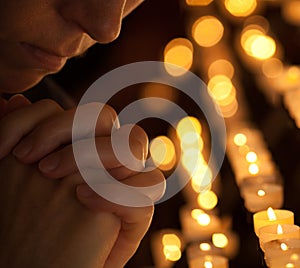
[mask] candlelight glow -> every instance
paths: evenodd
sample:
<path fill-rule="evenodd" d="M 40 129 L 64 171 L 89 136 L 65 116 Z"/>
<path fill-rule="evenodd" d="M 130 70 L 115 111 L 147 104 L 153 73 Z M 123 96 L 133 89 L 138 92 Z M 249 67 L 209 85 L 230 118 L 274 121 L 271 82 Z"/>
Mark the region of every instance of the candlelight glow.
<path fill-rule="evenodd" d="M 197 133 L 200 135 L 202 130 L 201 124 L 197 118 L 191 116 L 187 116 L 187 117 L 182 118 L 178 123 L 176 127 L 176 132 L 179 139 L 181 139 L 183 138 L 185 134 L 190 133 L 192 132 Z"/>
<path fill-rule="evenodd" d="M 287 263 L 285 267 L 290 268 L 295 267 L 293 263 L 288 263 L 288 265 Z"/>
<path fill-rule="evenodd" d="M 300 19 L 299 15 L 300 11 L 300 2 L 297 0 L 289 0 L 291 1 L 286 1 L 282 7 L 282 13 L 285 20 L 292 24 L 299 26 L 300 24 Z"/>
<path fill-rule="evenodd" d="M 213 191 L 209 190 L 204 192 L 203 192 L 198 195 L 197 201 L 200 207 L 204 209 L 209 210 L 214 209 L 218 202 L 218 198 L 217 196 Z"/>
<path fill-rule="evenodd" d="M 273 38 L 264 34 L 264 33 L 259 30 L 255 29 L 250 29 L 245 31 L 244 31 L 241 37 L 241 44 L 246 53 L 250 56 L 260 60 L 265 60 L 270 58 L 275 54 L 276 50 L 276 44 Z"/>
<path fill-rule="evenodd" d="M 180 69 L 176 68 L 176 66 L 165 65 L 167 72 L 174 76 L 179 76 L 185 74 L 187 70 L 191 68 L 193 61 L 193 46 L 191 42 L 187 39 L 183 38 L 176 38 L 178 39 L 174 39 L 167 44 L 164 50 L 164 62 L 165 62 L 179 66 L 185 69 Z"/>
<path fill-rule="evenodd" d="M 210 94 L 212 98 L 218 102 L 219 101 L 221 101 L 225 99 L 229 96 L 233 89 L 233 86 L 231 81 L 227 76 L 223 75 L 216 75 L 209 80 L 208 85 L 208 89 Z"/>
<path fill-rule="evenodd" d="M 162 243 L 164 246 L 169 245 L 174 245 L 178 247 L 179 248 L 181 248 L 181 241 L 179 237 L 177 235 L 173 234 L 164 234 L 162 238 Z"/>
<path fill-rule="evenodd" d="M 283 234 L 283 230 L 281 225 L 279 224 L 278 223 L 277 230 L 277 234 L 279 235 Z"/>
<path fill-rule="evenodd" d="M 248 162 L 252 163 L 257 161 L 257 154 L 255 152 L 251 151 L 247 153 L 246 158 L 247 162 Z"/>
<path fill-rule="evenodd" d="M 266 195 L 265 191 L 263 190 L 258 190 L 257 193 L 258 196 L 262 197 Z"/>
<path fill-rule="evenodd" d="M 262 67 L 262 71 L 265 76 L 269 78 L 275 78 L 279 76 L 282 73 L 283 69 L 283 65 L 282 61 L 276 58 L 272 58 L 263 62 Z"/>
<path fill-rule="evenodd" d="M 228 11 L 233 15 L 239 17 L 244 17 L 248 16 L 254 12 L 257 6 L 257 1 L 255 0 L 225 0 L 225 6 Z"/>
<path fill-rule="evenodd" d="M 294 261 L 298 261 L 299 259 L 299 254 L 295 253 L 291 255 L 290 259 Z"/>
<path fill-rule="evenodd" d="M 287 74 L 287 79 L 290 81 L 298 81 L 300 77 L 300 68 L 296 66 L 292 66 L 288 69 Z"/>
<path fill-rule="evenodd" d="M 174 166 L 176 159 L 175 148 L 173 143 L 168 137 L 164 136 L 159 136 L 157 137 L 151 141 L 149 148 L 150 148 L 150 153 L 155 165 L 159 167 L 160 169 L 165 170 L 169 170 Z"/>
<path fill-rule="evenodd" d="M 207 268 L 213 268 L 213 265 L 211 261 L 205 261 L 204 263 L 204 267 Z"/>
<path fill-rule="evenodd" d="M 211 47 L 217 44 L 221 39 L 223 35 L 224 29 L 224 28 L 221 22 L 216 18 L 212 16 L 204 16 L 195 21 L 192 27 L 192 35 L 197 44 L 204 47 Z"/>
<path fill-rule="evenodd" d="M 210 221 L 211 221 L 210 216 L 201 210 L 199 209 L 193 209 L 191 213 L 192 217 L 196 220 L 197 220 L 198 224 L 202 226 L 206 226 L 209 225 Z"/>
<path fill-rule="evenodd" d="M 249 165 L 248 170 L 250 174 L 255 175 L 259 173 L 259 168 L 257 164 L 253 163 Z"/>
<path fill-rule="evenodd" d="M 174 262 L 179 260 L 181 257 L 181 250 L 175 245 L 166 245 L 163 250 L 165 257 L 167 260 L 172 261 Z"/>
<path fill-rule="evenodd" d="M 193 188 L 195 192 L 200 193 L 201 191 L 210 189 L 211 185 L 212 177 L 212 172 L 208 165 L 207 164 L 204 164 L 197 166 L 193 173 L 190 173 L 192 177 L 191 180 L 192 184 L 192 188 Z"/>
<path fill-rule="evenodd" d="M 232 64 L 227 60 L 223 59 L 218 59 L 210 64 L 208 71 L 208 77 L 211 78 L 216 75 L 224 75 L 231 79 L 233 78 L 234 72 L 234 68 Z"/>
<path fill-rule="evenodd" d="M 199 246 L 200 250 L 203 251 L 210 251 L 211 249 L 211 248 L 210 244 L 206 243 L 201 243 Z"/>
<path fill-rule="evenodd" d="M 213 0 L 186 0 L 187 5 L 194 6 L 205 6 L 211 3 Z"/>
<path fill-rule="evenodd" d="M 246 135 L 243 134 L 243 133 L 239 133 L 235 135 L 234 138 L 234 143 L 238 146 L 242 146 L 246 144 L 247 143 L 247 139 Z"/>
<path fill-rule="evenodd" d="M 288 250 L 288 246 L 284 243 L 282 243 L 280 244 L 281 250 L 286 251 Z"/>
<path fill-rule="evenodd" d="M 225 248 L 228 244 L 228 239 L 225 234 L 221 233 L 216 233 L 212 235 L 212 241 L 215 246 L 219 248 Z"/>
<path fill-rule="evenodd" d="M 277 220 L 277 219 L 276 215 L 274 211 L 270 206 L 267 210 L 268 219 L 271 221 L 273 221 Z"/>

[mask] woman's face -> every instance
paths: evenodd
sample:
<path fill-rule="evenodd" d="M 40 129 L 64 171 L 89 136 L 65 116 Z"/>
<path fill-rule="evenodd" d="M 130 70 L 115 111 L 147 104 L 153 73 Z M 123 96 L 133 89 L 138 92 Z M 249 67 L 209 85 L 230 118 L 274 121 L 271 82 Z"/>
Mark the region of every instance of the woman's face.
<path fill-rule="evenodd" d="M 0 92 L 12 93 L 21 92 L 31 87 L 37 83 L 46 75 L 57 72 L 63 67 L 67 59 L 81 54 L 97 42 L 102 43 L 107 43 L 113 41 L 119 34 L 121 26 L 122 18 L 134 9 L 142 0 L 0 0 Z"/>

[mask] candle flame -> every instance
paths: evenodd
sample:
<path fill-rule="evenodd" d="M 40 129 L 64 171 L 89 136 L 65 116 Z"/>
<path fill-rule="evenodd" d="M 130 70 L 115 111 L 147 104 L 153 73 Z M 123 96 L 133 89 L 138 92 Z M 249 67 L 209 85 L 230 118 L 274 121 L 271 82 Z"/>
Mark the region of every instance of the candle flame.
<path fill-rule="evenodd" d="M 299 254 L 295 253 L 291 255 L 290 259 L 294 261 L 298 261 L 299 259 Z"/>
<path fill-rule="evenodd" d="M 257 195 L 261 197 L 265 196 L 266 195 L 265 191 L 260 189 L 259 191 L 258 189 Z"/>
<path fill-rule="evenodd" d="M 288 247 L 285 243 L 281 243 L 280 246 L 283 251 L 287 251 L 288 249 Z"/>
<path fill-rule="evenodd" d="M 204 267 L 207 268 L 212 268 L 213 266 L 212 262 L 210 261 L 205 261 L 204 263 Z"/>
<path fill-rule="evenodd" d="M 274 211 L 270 206 L 267 211 L 268 217 L 270 221 L 274 221 L 278 219 L 277 218 Z"/>
<path fill-rule="evenodd" d="M 200 250 L 203 251 L 207 251 L 211 250 L 211 248 L 210 244 L 206 243 L 201 243 L 199 246 Z"/>
<path fill-rule="evenodd" d="M 283 234 L 283 229 L 281 225 L 279 224 L 278 223 L 277 229 L 277 233 L 278 235 Z"/>

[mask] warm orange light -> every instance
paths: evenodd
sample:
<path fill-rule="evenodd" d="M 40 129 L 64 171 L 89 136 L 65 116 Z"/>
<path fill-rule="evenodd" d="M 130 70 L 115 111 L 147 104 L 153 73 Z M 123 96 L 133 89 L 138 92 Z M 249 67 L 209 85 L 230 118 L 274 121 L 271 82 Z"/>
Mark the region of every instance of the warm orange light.
<path fill-rule="evenodd" d="M 205 261 L 204 263 L 204 267 L 207 268 L 213 268 L 213 263 L 210 261 Z"/>
<path fill-rule="evenodd" d="M 181 250 L 175 245 L 168 245 L 164 246 L 163 250 L 166 260 L 173 261 L 173 262 L 178 261 L 181 257 Z"/>
<path fill-rule="evenodd" d="M 204 47 L 210 47 L 216 45 L 221 39 L 223 35 L 224 29 L 224 28 L 221 22 L 216 18 L 212 16 L 204 16 L 195 21 L 192 27 L 192 35 L 197 44 Z"/>
<path fill-rule="evenodd" d="M 201 133 L 202 128 L 200 123 L 198 119 L 194 117 L 190 116 L 189 116 L 181 119 L 178 123 L 176 127 L 176 131 L 177 135 L 179 138 L 180 140 L 186 134 L 191 132 L 196 133 L 200 135 Z"/>
<path fill-rule="evenodd" d="M 291 0 L 283 2 L 282 9 L 282 14 L 285 20 L 290 23 L 299 26 L 300 24 L 300 19 L 299 15 L 300 11 L 300 2 L 297 0 Z"/>
<path fill-rule="evenodd" d="M 292 263 L 288 263 L 284 266 L 287 268 L 294 268 L 296 266 Z"/>
<path fill-rule="evenodd" d="M 169 65 L 165 65 L 167 72 L 174 76 L 179 76 L 184 74 L 185 72 L 191 68 L 193 61 L 193 46 L 191 42 L 187 39 L 183 38 L 178 38 L 171 40 L 166 46 L 164 50 L 164 62 L 172 64 L 176 66 Z M 176 67 L 178 66 L 182 68 L 180 68 Z"/>
<path fill-rule="evenodd" d="M 273 221 L 277 220 L 277 219 L 276 215 L 274 211 L 270 206 L 267 210 L 268 219 L 271 221 Z"/>
<path fill-rule="evenodd" d="M 265 76 L 269 78 L 275 78 L 279 76 L 282 73 L 283 69 L 283 65 L 282 61 L 276 58 L 271 58 L 263 62 L 262 67 L 262 71 Z"/>
<path fill-rule="evenodd" d="M 255 0 L 225 0 L 225 6 L 228 11 L 233 15 L 237 17 L 244 17 L 248 16 L 254 12 L 257 6 L 257 1 Z"/>
<path fill-rule="evenodd" d="M 213 0 L 186 0 L 187 5 L 194 6 L 206 6 L 210 4 Z"/>
<path fill-rule="evenodd" d="M 225 248 L 228 244 L 228 239 L 225 234 L 221 233 L 214 233 L 212 236 L 212 241 L 215 246 L 219 248 Z"/>
<path fill-rule="evenodd" d="M 208 226 L 211 221 L 210 216 L 201 210 L 199 209 L 193 209 L 191 213 L 192 217 L 197 221 L 199 225 L 204 226 Z"/>
<path fill-rule="evenodd" d="M 170 170 L 174 165 L 176 161 L 176 159 L 175 148 L 173 143 L 168 137 L 164 136 L 158 136 L 152 140 L 149 147 L 150 149 L 150 153 L 155 165 L 159 167 L 160 169 L 165 170 Z"/>
<path fill-rule="evenodd" d="M 260 189 L 260 190 L 257 191 L 257 195 L 261 197 L 265 196 L 266 195 L 265 191 Z"/>
<path fill-rule="evenodd" d="M 275 54 L 276 50 L 276 44 L 274 40 L 274 39 L 269 36 L 266 35 L 260 31 L 256 29 L 252 29 L 244 31 L 241 37 L 241 44 L 246 53 L 250 56 L 260 60 L 265 60 L 270 58 Z"/>
<path fill-rule="evenodd" d="M 232 64 L 228 61 L 224 59 L 219 59 L 215 61 L 209 66 L 208 73 L 208 77 L 211 78 L 216 75 L 224 75 L 231 79 L 233 78 L 234 72 L 234 68 Z"/>
<path fill-rule="evenodd" d="M 197 198 L 197 201 L 200 207 L 207 210 L 211 210 L 211 209 L 215 208 L 218 202 L 218 198 L 216 194 L 213 191 L 209 190 L 207 191 L 205 191 L 199 194 Z"/>
<path fill-rule="evenodd" d="M 284 243 L 281 243 L 280 246 L 281 250 L 286 251 L 288 250 L 288 246 Z"/>
<path fill-rule="evenodd" d="M 234 143 L 238 146 L 242 146 L 246 144 L 247 142 L 247 138 L 245 134 L 241 133 L 237 133 L 234 137 Z"/>
<path fill-rule="evenodd" d="M 179 237 L 177 235 L 173 234 L 164 234 L 162 237 L 162 243 L 164 246 L 169 245 L 174 245 L 178 247 L 179 248 L 181 248 L 181 241 Z"/>
<path fill-rule="evenodd" d="M 209 92 L 213 99 L 217 101 L 221 101 L 227 98 L 231 93 L 233 89 L 233 86 L 231 81 L 227 76 L 223 75 L 216 75 L 211 78 L 208 83 L 208 88 Z"/>
<path fill-rule="evenodd" d="M 283 229 L 281 225 L 279 224 L 278 223 L 277 230 L 277 234 L 279 235 L 283 234 Z"/>
<path fill-rule="evenodd" d="M 211 250 L 211 247 L 209 243 L 200 243 L 199 247 L 201 251 L 207 251 Z"/>
<path fill-rule="evenodd" d="M 248 170 L 250 174 L 255 175 L 259 173 L 259 168 L 257 164 L 253 163 L 249 165 Z"/>
<path fill-rule="evenodd" d="M 252 163 L 253 163 L 257 161 L 257 154 L 255 152 L 251 151 L 246 154 L 246 158 L 247 162 Z"/>

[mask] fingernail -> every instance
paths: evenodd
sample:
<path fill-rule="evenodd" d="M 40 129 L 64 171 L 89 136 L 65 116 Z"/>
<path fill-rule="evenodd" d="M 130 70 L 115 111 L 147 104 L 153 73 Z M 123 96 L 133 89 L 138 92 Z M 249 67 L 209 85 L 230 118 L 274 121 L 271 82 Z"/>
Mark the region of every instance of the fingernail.
<path fill-rule="evenodd" d="M 80 197 L 87 198 L 91 197 L 94 193 L 94 192 L 88 185 L 84 184 L 83 185 L 79 185 L 77 188 L 77 193 Z"/>
<path fill-rule="evenodd" d="M 116 131 L 116 130 L 120 129 L 120 123 L 118 118 L 117 116 L 113 122 L 112 132 Z"/>
<path fill-rule="evenodd" d="M 17 146 L 13 151 L 13 153 L 16 157 L 21 158 L 22 158 L 29 154 L 32 148 L 32 144 L 27 142 L 26 143 L 22 143 Z"/>
<path fill-rule="evenodd" d="M 45 158 L 39 162 L 39 168 L 41 171 L 45 173 L 53 171 L 54 169 L 58 167 L 59 162 L 60 158 L 55 155 L 51 156 L 49 156 Z"/>

